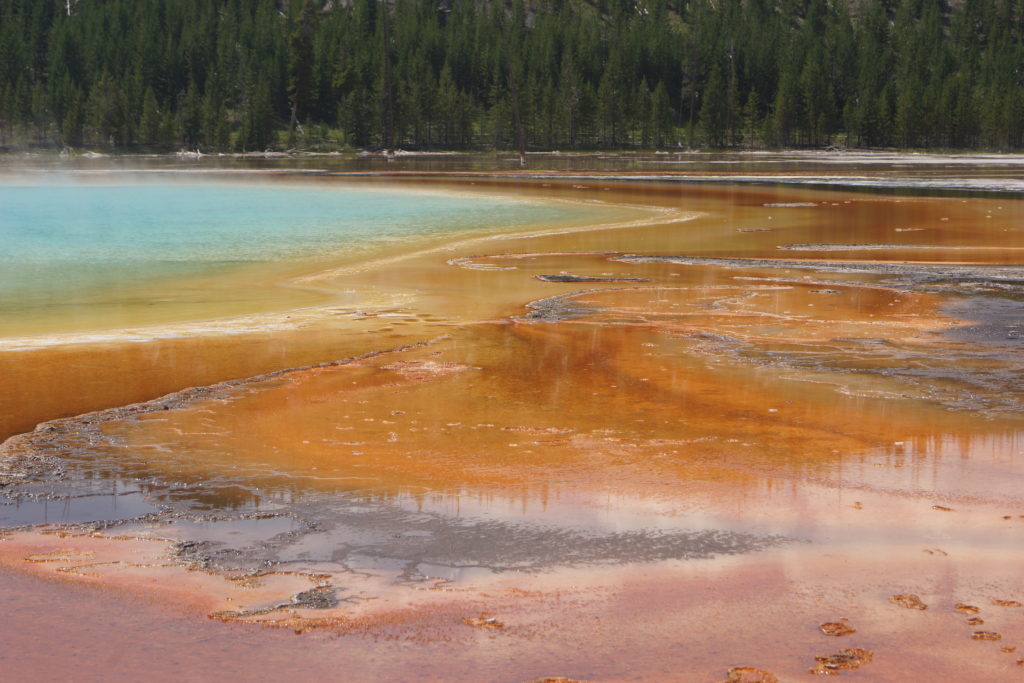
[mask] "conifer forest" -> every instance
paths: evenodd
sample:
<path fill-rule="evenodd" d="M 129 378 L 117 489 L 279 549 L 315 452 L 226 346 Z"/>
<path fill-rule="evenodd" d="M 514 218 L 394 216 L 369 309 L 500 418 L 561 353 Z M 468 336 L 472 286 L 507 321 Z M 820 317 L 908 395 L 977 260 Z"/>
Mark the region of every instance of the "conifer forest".
<path fill-rule="evenodd" d="M 129 151 L 260 151 L 268 149 L 634 149 L 820 147 L 826 146 L 1008 150 L 1024 146 L 1024 0 L 159 0 L 0 0 L 0 149 L 75 148 Z"/>

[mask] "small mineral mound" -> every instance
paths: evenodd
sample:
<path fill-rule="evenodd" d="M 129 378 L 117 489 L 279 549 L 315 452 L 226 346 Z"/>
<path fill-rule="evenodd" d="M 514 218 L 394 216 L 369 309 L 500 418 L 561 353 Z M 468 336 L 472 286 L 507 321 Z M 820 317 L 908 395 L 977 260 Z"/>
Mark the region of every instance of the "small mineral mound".
<path fill-rule="evenodd" d="M 338 606 L 339 601 L 336 596 L 334 586 L 325 585 L 316 587 L 293 596 L 292 601 L 293 605 L 313 609 L 329 609 Z"/>
<path fill-rule="evenodd" d="M 463 618 L 462 623 L 473 627 L 491 629 L 502 629 L 505 627 L 504 623 L 497 620 L 496 618 L 485 615 L 473 618 Z"/>
<path fill-rule="evenodd" d="M 731 667 L 728 671 L 728 677 L 721 683 L 779 683 L 779 679 L 771 672 L 748 666 Z"/>
<path fill-rule="evenodd" d="M 974 631 L 971 637 L 976 640 L 991 641 L 997 641 L 1001 640 L 1001 636 L 999 633 L 988 631 Z"/>
<path fill-rule="evenodd" d="M 934 505 L 933 504 L 932 509 L 939 511 L 943 511 L 946 512 L 953 511 L 953 508 L 948 507 L 940 505 Z"/>
<path fill-rule="evenodd" d="M 992 603 L 994 605 L 1004 607 L 1021 607 L 1021 602 L 1014 600 L 993 600 Z"/>
<path fill-rule="evenodd" d="M 1007 653 L 1013 653 L 1017 650 L 1016 646 L 1003 646 L 1001 649 L 1002 652 Z"/>
<path fill-rule="evenodd" d="M 469 366 L 459 363 L 430 360 L 401 360 L 381 367 L 382 369 L 396 372 L 405 379 L 416 381 L 421 381 L 444 377 L 456 373 L 468 370 Z"/>
<path fill-rule="evenodd" d="M 828 622 L 820 625 L 819 630 L 826 635 L 831 636 L 843 636 L 852 634 L 856 632 L 856 630 L 847 624 L 839 622 Z"/>
<path fill-rule="evenodd" d="M 971 617 L 966 620 L 967 625 L 976 626 L 984 624 L 984 620 L 979 617 Z"/>
<path fill-rule="evenodd" d="M 564 677 L 543 677 L 527 682 L 530 683 L 585 683 L 585 681 Z"/>
<path fill-rule="evenodd" d="M 49 553 L 35 554 L 24 557 L 25 561 L 33 563 L 66 562 L 85 562 L 95 559 L 96 554 L 92 551 L 79 551 L 62 548 Z"/>
<path fill-rule="evenodd" d="M 831 655 L 814 657 L 817 664 L 814 668 L 810 669 L 808 673 L 823 675 L 836 675 L 843 670 L 856 670 L 863 664 L 871 662 L 874 651 L 857 648 L 842 650 L 838 653 Z"/>
<path fill-rule="evenodd" d="M 912 609 L 923 610 L 927 609 L 927 605 L 915 594 L 898 594 L 890 597 L 890 601 L 905 608 Z"/>
<path fill-rule="evenodd" d="M 970 605 L 963 603 L 957 603 L 954 607 L 955 610 L 966 614 L 976 614 L 980 612 L 980 608 L 976 606 Z"/>

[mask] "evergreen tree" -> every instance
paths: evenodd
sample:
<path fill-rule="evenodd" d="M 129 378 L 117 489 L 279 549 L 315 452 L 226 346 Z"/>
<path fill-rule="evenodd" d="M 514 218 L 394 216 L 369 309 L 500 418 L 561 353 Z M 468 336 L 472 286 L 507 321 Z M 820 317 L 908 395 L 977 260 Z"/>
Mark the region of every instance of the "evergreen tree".
<path fill-rule="evenodd" d="M 759 128 L 761 124 L 761 107 L 757 89 L 752 87 L 749 92 L 744 107 L 744 128 L 745 144 L 752 147 L 756 147 L 759 134 Z"/>
<path fill-rule="evenodd" d="M 244 122 L 240 138 L 242 149 L 248 151 L 261 151 L 269 148 L 273 142 L 274 136 L 274 115 L 270 90 L 267 86 L 253 86 L 246 109 Z"/>
<path fill-rule="evenodd" d="M 83 144 L 84 136 L 85 110 L 84 96 L 81 89 L 76 88 L 71 97 L 62 120 L 62 140 L 64 145 L 70 147 L 78 147 Z"/>
<path fill-rule="evenodd" d="M 288 84 L 287 89 L 290 106 L 290 132 L 294 133 L 300 114 L 305 116 L 311 108 L 313 97 L 313 67 L 314 63 L 313 43 L 316 30 L 315 21 L 315 14 L 309 0 L 303 0 L 302 4 L 289 40 L 288 69 Z"/>
<path fill-rule="evenodd" d="M 303 137 L 322 139 L 327 128 L 339 128 L 347 143 L 359 146 L 611 147 L 671 144 L 677 131 L 692 145 L 824 145 L 838 139 L 854 145 L 1015 149 L 1024 146 L 1024 10 L 1018 0 L 646 0 L 642 3 L 607 0 L 581 5 L 555 0 L 533 4 L 404 0 L 287 0 L 92 0 L 76 3 L 69 14 L 61 0 L 0 0 L 0 139 L 6 144 L 190 147 L 264 149 L 280 140 L 296 143 L 304 127 L 318 130 Z"/>
<path fill-rule="evenodd" d="M 659 82 L 655 88 L 651 100 L 651 109 L 650 113 L 651 127 L 653 134 L 653 143 L 656 149 L 669 145 L 672 128 L 673 114 L 665 82 Z"/>
<path fill-rule="evenodd" d="M 154 145 L 159 141 L 160 114 L 155 94 L 152 87 L 147 89 L 143 103 L 142 112 L 139 128 L 139 140 L 143 145 L 150 146 Z"/>
<path fill-rule="evenodd" d="M 700 112 L 700 122 L 709 145 L 713 147 L 722 147 L 726 143 L 728 102 L 728 94 L 717 63 L 712 66 L 711 72 L 705 85 Z"/>
<path fill-rule="evenodd" d="M 625 91 L 626 77 L 621 55 L 618 50 L 612 49 L 597 91 L 598 107 L 598 117 L 601 129 L 602 141 L 607 146 L 616 147 L 628 142 L 625 127 L 625 112 L 627 108 Z"/>
<path fill-rule="evenodd" d="M 196 86 L 192 86 L 188 90 L 182 103 L 179 107 L 179 114 L 180 118 L 179 125 L 180 135 L 178 135 L 187 149 L 196 149 L 202 144 L 203 116 L 202 99 Z"/>

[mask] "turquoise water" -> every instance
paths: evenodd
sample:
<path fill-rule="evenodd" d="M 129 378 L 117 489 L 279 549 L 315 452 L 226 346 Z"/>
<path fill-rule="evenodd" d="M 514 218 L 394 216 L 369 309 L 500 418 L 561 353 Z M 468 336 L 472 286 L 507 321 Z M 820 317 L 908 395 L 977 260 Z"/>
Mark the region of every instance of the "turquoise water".
<path fill-rule="evenodd" d="M 33 314 L 44 308 L 73 306 L 118 292 L 121 298 L 133 289 L 162 279 L 216 273 L 248 264 L 332 254 L 415 236 L 524 225 L 570 218 L 580 212 L 573 207 L 496 198 L 410 192 L 263 184 L 148 184 L 94 185 L 44 184 L 0 186 L 0 317 Z"/>

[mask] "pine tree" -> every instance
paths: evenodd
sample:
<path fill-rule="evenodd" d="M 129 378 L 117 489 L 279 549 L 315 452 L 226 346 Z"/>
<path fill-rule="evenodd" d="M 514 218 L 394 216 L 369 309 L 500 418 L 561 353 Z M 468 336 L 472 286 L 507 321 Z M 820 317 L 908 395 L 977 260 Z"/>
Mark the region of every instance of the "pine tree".
<path fill-rule="evenodd" d="M 758 146 L 758 133 L 761 123 L 760 102 L 757 89 L 752 87 L 749 92 L 743 109 L 745 144 L 752 147 Z"/>
<path fill-rule="evenodd" d="M 570 50 L 566 50 L 563 56 L 559 78 L 559 86 L 558 91 L 560 95 L 562 139 L 566 141 L 570 147 L 575 148 L 577 144 L 577 138 L 579 127 L 579 114 L 582 95 L 582 89 L 581 76 L 576 67 L 574 59 Z"/>
<path fill-rule="evenodd" d="M 289 38 L 288 67 L 288 82 L 287 91 L 290 107 L 290 118 L 289 131 L 293 136 L 300 115 L 305 116 L 311 108 L 313 89 L 313 66 L 314 62 L 313 43 L 316 30 L 315 21 L 315 13 L 309 0 L 303 0 L 300 10 L 295 20 L 295 25 Z"/>
<path fill-rule="evenodd" d="M 244 151 L 261 151 L 269 148 L 274 140 L 274 114 L 272 105 L 270 89 L 266 86 L 252 86 L 240 139 L 240 143 Z"/>
<path fill-rule="evenodd" d="M 81 89 L 76 88 L 71 97 L 62 120 L 62 138 L 64 146 L 77 147 L 83 145 L 85 116 L 84 96 Z"/>
<path fill-rule="evenodd" d="M 653 134 L 653 145 L 659 149 L 665 147 L 669 143 L 671 134 L 673 114 L 667 90 L 664 83 L 659 81 L 652 94 L 650 117 Z"/>
<path fill-rule="evenodd" d="M 260 148 L 277 143 L 279 131 L 295 142 L 302 127 L 341 129 L 348 144 L 370 144 L 612 147 L 669 143 L 677 130 L 713 145 L 755 144 L 820 145 L 838 137 L 851 144 L 1015 148 L 1024 145 L 1024 24 L 1019 0 L 936 2 L 917 0 L 611 0 L 581 6 L 559 0 L 531 4 L 467 2 L 278 0 L 106 0 L 75 3 L 70 16 L 59 0 L 0 0 L 0 140 L 57 144 L 181 146 Z"/>
<path fill-rule="evenodd" d="M 625 92 L 626 76 L 620 52 L 613 48 L 610 54 L 597 91 L 598 107 L 598 116 L 604 144 L 611 147 L 616 147 L 628 142 L 627 132 L 624 128 L 626 104 L 625 99 Z"/>
<path fill-rule="evenodd" d="M 189 88 L 179 109 L 179 128 L 181 141 L 189 149 L 197 149 L 203 141 L 203 115 L 202 98 L 198 92 L 197 85 Z"/>
<path fill-rule="evenodd" d="M 160 118 L 160 114 L 155 94 L 152 87 L 147 89 L 143 102 L 142 113 L 139 128 L 139 140 L 143 145 L 150 146 L 157 144 L 159 138 Z"/>
<path fill-rule="evenodd" d="M 704 88 L 700 113 L 700 121 L 708 144 L 713 147 L 721 147 L 725 145 L 727 128 L 728 96 L 719 66 L 716 62 L 712 67 Z"/>

